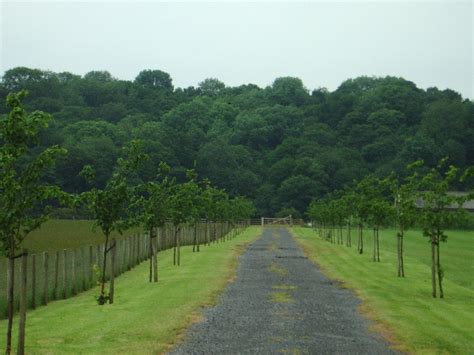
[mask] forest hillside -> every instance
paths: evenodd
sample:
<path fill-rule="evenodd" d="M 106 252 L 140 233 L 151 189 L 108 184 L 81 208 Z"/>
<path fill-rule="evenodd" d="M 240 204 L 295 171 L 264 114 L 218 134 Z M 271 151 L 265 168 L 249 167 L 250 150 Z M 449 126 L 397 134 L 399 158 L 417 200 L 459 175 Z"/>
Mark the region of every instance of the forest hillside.
<path fill-rule="evenodd" d="M 179 178 L 183 178 L 187 168 L 195 167 L 201 178 L 208 178 L 217 186 L 225 189 L 231 196 L 244 195 L 255 201 L 258 215 L 302 215 L 311 201 L 371 173 L 383 177 L 394 171 L 400 176 L 404 176 L 406 164 L 422 158 L 428 166 L 434 166 L 443 157 L 448 156 L 451 163 L 463 168 L 474 164 L 474 103 L 452 90 L 420 89 L 412 82 L 398 77 L 360 77 L 344 81 L 336 90 L 331 92 L 323 88 L 309 90 L 300 79 L 292 77 L 276 78 L 271 86 L 263 88 L 250 84 L 231 88 L 215 78 L 206 79 L 195 87 L 175 88 L 169 74 L 159 70 L 142 70 L 133 81 L 118 80 L 106 71 L 92 71 L 82 76 L 66 72 L 61 73 L 18 67 L 5 72 L 0 83 L 0 98 L 4 104 L 8 92 L 27 89 L 29 94 L 25 101 L 27 111 L 40 110 L 51 113 L 55 119 L 41 137 L 40 147 L 59 143 L 69 151 L 47 178 L 72 193 L 89 189 L 85 181 L 78 174 L 87 163 L 93 165 L 97 172 L 97 184 L 103 184 L 110 175 L 122 146 L 133 139 L 143 140 L 146 152 L 153 158 L 141 173 L 142 180 L 154 179 L 160 161 L 165 161 L 174 168 Z M 6 114 L 7 108 L 1 104 L 0 114 Z"/>

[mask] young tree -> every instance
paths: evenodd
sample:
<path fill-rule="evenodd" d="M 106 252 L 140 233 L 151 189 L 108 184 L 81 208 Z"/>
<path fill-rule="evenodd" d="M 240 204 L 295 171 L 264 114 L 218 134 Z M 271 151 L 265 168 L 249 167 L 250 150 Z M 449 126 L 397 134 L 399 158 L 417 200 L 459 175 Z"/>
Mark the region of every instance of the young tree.
<path fill-rule="evenodd" d="M 388 186 L 387 181 L 374 178 L 372 187 L 368 187 L 368 191 L 367 197 L 369 201 L 368 222 L 372 225 L 373 233 L 373 262 L 380 262 L 379 243 L 379 231 L 380 227 L 388 224 L 392 217 L 392 206 L 387 197 L 388 195 Z"/>
<path fill-rule="evenodd" d="M 20 256 L 17 253 L 23 241 L 30 232 L 38 228 L 47 220 L 50 207 L 53 200 L 58 200 L 62 202 L 70 202 L 70 196 L 61 191 L 57 186 L 49 185 L 42 182 L 43 176 L 55 163 L 58 156 L 63 155 L 67 152 L 58 146 L 52 146 L 37 154 L 33 152 L 40 130 L 47 128 L 52 117 L 46 113 L 38 111 L 28 114 L 22 106 L 21 101 L 27 94 L 24 90 L 20 92 L 8 94 L 7 105 L 11 108 L 11 112 L 6 116 L 0 116 L 0 140 L 2 144 L 0 148 L 0 241 L 2 250 L 8 258 L 8 275 L 7 296 L 8 321 L 7 330 L 6 353 L 10 354 L 11 348 L 14 305 L 14 268 L 15 259 Z M 24 345 L 24 332 L 20 337 L 19 345 Z M 25 349 L 19 348 L 19 353 L 23 353 Z"/>
<path fill-rule="evenodd" d="M 220 201 L 226 198 L 227 194 L 223 191 L 211 186 L 208 180 L 205 187 L 203 191 L 202 201 L 204 208 L 207 221 L 207 225 L 208 245 L 212 241 L 216 242 L 217 230 L 217 222 L 221 217 L 222 211 L 220 211 Z M 211 236 L 210 225 L 212 221 L 212 238 Z"/>
<path fill-rule="evenodd" d="M 149 249 L 150 257 L 150 264 L 149 281 L 158 282 L 158 262 L 157 257 L 158 247 L 156 241 L 158 228 L 163 228 L 169 215 L 169 201 L 172 188 L 175 183 L 175 179 L 168 176 L 170 168 L 166 163 L 160 162 L 159 181 L 151 181 L 139 186 L 138 191 L 142 195 L 135 196 L 138 214 L 137 219 L 139 224 L 143 226 L 144 230 L 149 233 L 150 239 Z"/>
<path fill-rule="evenodd" d="M 239 234 L 246 223 L 244 221 L 252 216 L 255 212 L 255 206 L 251 201 L 244 197 L 238 196 L 231 200 L 230 199 L 231 223 L 232 228 L 235 230 L 235 235 Z"/>
<path fill-rule="evenodd" d="M 395 222 L 398 228 L 397 237 L 397 271 L 398 277 L 405 277 L 404 258 L 404 235 L 406 230 L 411 226 L 412 226 L 416 218 L 416 214 L 417 210 L 416 205 L 416 193 L 417 189 L 416 184 L 418 177 L 417 173 L 415 173 L 404 180 L 403 185 L 393 174 L 385 180 L 389 186 L 394 200 L 394 204 L 391 207 Z M 409 169 L 413 168 L 419 164 L 419 161 L 408 166 Z"/>
<path fill-rule="evenodd" d="M 459 169 L 452 165 L 446 168 L 447 158 L 441 160 L 438 166 L 432 169 L 420 179 L 420 190 L 418 194 L 420 206 L 419 211 L 419 220 L 423 230 L 423 235 L 429 238 L 431 249 L 432 273 L 432 295 L 435 299 L 439 288 L 439 298 L 444 298 L 444 292 L 442 283 L 444 275 L 440 259 L 440 243 L 447 241 L 446 229 L 451 226 L 462 217 L 459 211 L 466 198 L 448 194 L 448 192 L 452 185 L 458 178 Z M 452 209 L 457 206 L 457 210 Z"/>
<path fill-rule="evenodd" d="M 346 243 L 347 248 L 352 246 L 352 221 L 353 217 L 356 213 L 355 206 L 356 208 L 356 197 L 352 189 L 346 189 L 343 193 L 341 200 L 341 206 L 344 211 L 345 216 L 347 224 Z"/>
<path fill-rule="evenodd" d="M 137 170 L 140 163 L 144 158 L 138 141 L 132 141 L 131 144 L 123 149 L 124 157 L 117 160 L 117 167 L 103 189 L 93 188 L 89 191 L 82 194 L 82 198 L 92 212 L 93 217 L 96 221 L 96 225 L 100 227 L 105 238 L 100 284 L 100 294 L 97 299 L 99 305 L 103 305 L 108 302 L 113 304 L 113 283 L 110 283 L 109 295 L 105 293 L 107 257 L 108 253 L 116 247 L 115 239 L 110 242 L 110 236 L 113 231 L 121 232 L 133 224 L 128 218 L 128 209 L 131 202 L 131 189 L 129 185 L 129 180 Z M 90 166 L 86 166 L 80 174 L 88 180 L 93 180 L 95 174 L 94 169 Z"/>
<path fill-rule="evenodd" d="M 173 185 L 172 191 L 169 200 L 169 209 L 170 217 L 174 227 L 175 245 L 174 244 L 173 261 L 174 264 L 180 266 L 180 231 L 184 223 L 192 222 L 195 217 L 199 213 L 198 209 L 199 207 L 198 199 L 200 194 L 198 185 L 196 182 L 197 176 L 194 170 L 188 170 L 187 175 L 189 180 L 186 183 Z"/>
<path fill-rule="evenodd" d="M 364 224 L 366 224 L 369 218 L 371 204 L 371 200 L 373 192 L 372 188 L 374 184 L 375 178 L 367 176 L 356 185 L 354 191 L 355 213 L 357 219 L 358 227 L 358 250 L 359 254 L 363 254 L 364 245 L 363 232 Z"/>

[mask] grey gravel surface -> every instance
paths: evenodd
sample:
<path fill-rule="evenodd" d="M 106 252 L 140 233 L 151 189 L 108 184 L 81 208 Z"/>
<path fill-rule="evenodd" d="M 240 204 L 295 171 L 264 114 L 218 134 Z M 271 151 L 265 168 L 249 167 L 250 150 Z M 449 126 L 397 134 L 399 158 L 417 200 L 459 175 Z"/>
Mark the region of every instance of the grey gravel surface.
<path fill-rule="evenodd" d="M 386 342 L 378 335 L 368 330 L 370 322 L 355 310 L 360 302 L 350 291 L 343 289 L 322 274 L 315 265 L 304 256 L 303 252 L 285 228 L 266 228 L 260 238 L 251 245 L 241 258 L 236 280 L 227 287 L 218 305 L 205 311 L 205 321 L 192 325 L 182 343 L 171 354 L 269 354 L 278 353 L 301 354 L 388 354 L 393 353 Z"/>

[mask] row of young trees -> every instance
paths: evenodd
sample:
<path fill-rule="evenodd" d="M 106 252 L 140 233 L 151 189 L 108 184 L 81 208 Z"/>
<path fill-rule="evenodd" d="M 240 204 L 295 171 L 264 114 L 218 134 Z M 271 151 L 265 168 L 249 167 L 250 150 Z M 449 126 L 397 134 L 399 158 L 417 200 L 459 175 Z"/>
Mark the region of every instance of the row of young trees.
<path fill-rule="evenodd" d="M 408 166 L 413 173 L 402 180 L 393 174 L 383 179 L 372 176 L 368 176 L 341 191 L 337 191 L 325 199 L 312 201 L 308 210 L 313 226 L 319 230 L 320 236 L 333 243 L 343 244 L 343 229 L 347 228 L 345 245 L 352 247 L 352 228 L 356 226 L 357 236 L 357 253 L 364 254 L 364 229 L 371 228 L 373 233 L 373 262 L 380 262 L 379 245 L 379 228 L 396 225 L 397 230 L 397 273 L 399 277 L 405 277 L 404 258 L 404 238 L 406 230 L 411 227 L 421 228 L 423 235 L 428 238 L 431 247 L 432 273 L 432 296 L 436 298 L 439 290 L 439 297 L 443 299 L 444 295 L 442 280 L 444 275 L 440 260 L 440 243 L 447 240 L 446 230 L 462 222 L 467 213 L 462 207 L 465 202 L 474 198 L 474 193 L 458 194 L 450 192 L 454 183 L 461 184 L 474 175 L 474 167 L 469 167 L 462 172 L 457 167 L 447 164 L 447 159 L 442 159 L 437 167 L 427 170 L 423 166 L 423 161 L 418 161 Z"/>
<path fill-rule="evenodd" d="M 161 163 L 155 180 L 145 181 L 138 178 L 138 171 L 150 160 L 139 141 L 133 141 L 124 148 L 111 176 L 102 188 L 95 187 L 81 194 L 68 194 L 53 184 L 46 183 L 48 174 L 59 156 L 68 154 L 66 150 L 58 146 L 52 146 L 42 150 L 36 145 L 40 131 L 47 127 L 52 118 L 49 114 L 38 111 L 27 113 L 21 103 L 27 92 L 8 94 L 7 104 L 11 109 L 9 115 L 0 117 L 0 244 L 2 253 L 8 258 L 8 319 L 6 353 L 10 354 L 14 308 L 14 260 L 25 254 L 26 250 L 20 250 L 23 242 L 30 232 L 40 227 L 54 207 L 63 206 L 73 209 L 82 209 L 86 207 L 105 237 L 105 245 L 101 268 L 99 304 L 113 303 L 113 279 L 111 279 L 109 292 L 105 290 L 107 256 L 115 247 L 115 240 L 110 240 L 113 231 L 121 232 L 133 226 L 142 226 L 150 236 L 150 281 L 158 281 L 156 233 L 167 222 L 173 223 L 175 234 L 174 263 L 180 265 L 180 230 L 185 225 L 196 225 L 202 220 L 225 223 L 236 231 L 243 220 L 248 219 L 254 212 L 254 205 L 248 200 L 241 197 L 230 198 L 226 192 L 212 186 L 208 180 L 199 181 L 194 170 L 188 170 L 186 182 L 180 183 L 172 176 L 168 165 Z M 84 166 L 81 177 L 93 183 L 96 173 L 92 166 Z M 24 331 L 20 330 L 19 353 L 24 353 Z M 199 251 L 199 241 L 195 233 L 193 250 Z M 26 312 L 21 312 L 20 323 L 23 327 L 26 321 Z M 209 226 L 206 240 L 210 240 Z M 214 239 L 216 232 L 214 223 Z"/>

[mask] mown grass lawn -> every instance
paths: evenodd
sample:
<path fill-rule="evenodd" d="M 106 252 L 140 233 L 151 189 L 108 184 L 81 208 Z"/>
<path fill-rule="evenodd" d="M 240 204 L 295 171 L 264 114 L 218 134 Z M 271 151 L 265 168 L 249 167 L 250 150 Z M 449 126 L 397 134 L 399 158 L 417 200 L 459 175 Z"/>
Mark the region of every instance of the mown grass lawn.
<path fill-rule="evenodd" d="M 98 306 L 94 298 L 98 291 L 94 289 L 67 300 L 53 302 L 27 314 L 26 353 L 115 353 L 128 354 L 159 353 L 167 350 L 182 335 L 185 328 L 199 317 L 199 309 L 216 301 L 217 297 L 236 270 L 238 255 L 245 249 L 245 245 L 260 235 L 260 227 L 250 227 L 238 237 L 228 241 L 202 248 L 200 253 L 193 253 L 191 247 L 182 247 L 182 266 L 172 266 L 172 249 L 159 253 L 159 283 L 148 283 L 148 262 L 143 263 L 117 279 L 115 301 L 114 305 Z M 5 348 L 6 320 L 1 320 L 0 325 L 0 349 Z M 17 334 L 17 319 L 15 319 L 15 337 Z"/>
<path fill-rule="evenodd" d="M 441 245 L 441 260 L 445 275 L 444 279 L 445 299 L 432 299 L 431 292 L 430 245 L 418 230 L 408 232 L 405 239 L 405 278 L 397 278 L 396 237 L 396 230 L 384 230 L 380 236 L 380 263 L 373 263 L 372 258 L 372 241 L 370 231 L 365 232 L 365 252 L 361 255 L 357 254 L 355 232 L 353 234 L 353 247 L 349 248 L 344 245 L 332 244 L 320 238 L 316 232 L 309 228 L 294 227 L 293 231 L 311 259 L 318 264 L 327 275 L 343 282 L 343 285 L 354 290 L 364 302 L 361 310 L 377 322 L 376 328 L 393 340 L 400 350 L 418 353 L 474 354 L 474 231 L 448 231 L 448 242 Z"/>

